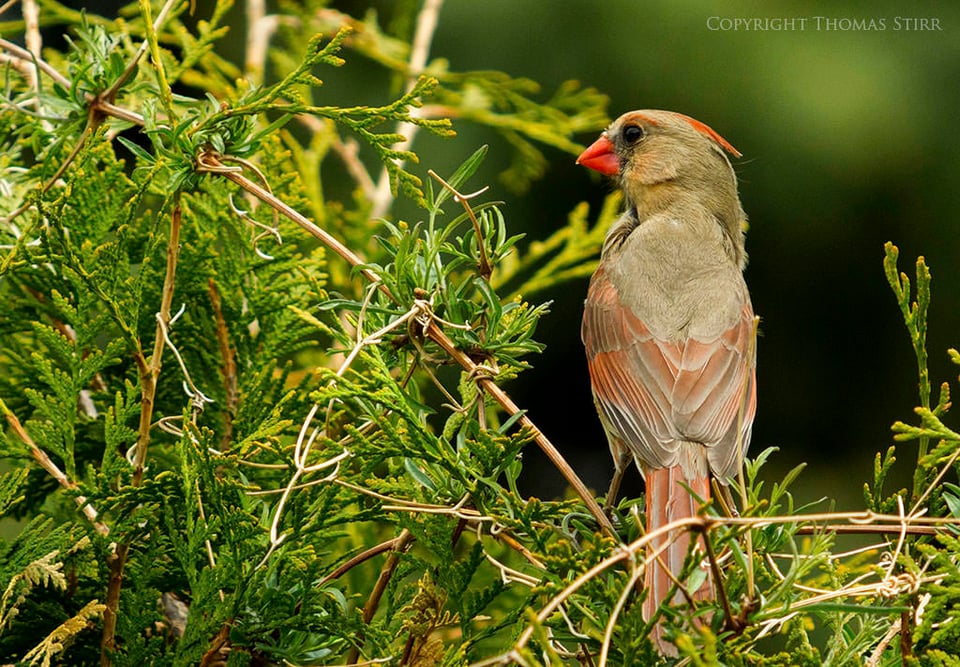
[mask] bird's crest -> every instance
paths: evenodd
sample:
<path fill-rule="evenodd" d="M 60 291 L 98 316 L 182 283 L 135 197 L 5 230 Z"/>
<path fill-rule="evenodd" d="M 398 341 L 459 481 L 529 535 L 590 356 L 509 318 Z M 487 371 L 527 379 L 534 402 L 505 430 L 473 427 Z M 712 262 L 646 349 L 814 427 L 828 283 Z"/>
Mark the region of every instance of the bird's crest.
<path fill-rule="evenodd" d="M 724 149 L 736 158 L 742 157 L 742 154 L 718 133 L 710 127 L 704 123 L 686 115 L 674 112 L 670 112 L 676 117 L 688 123 L 691 127 L 704 136 L 713 141 L 719 146 Z M 656 119 L 644 114 L 642 118 L 654 125 L 658 124 Z"/>
<path fill-rule="evenodd" d="M 732 155 L 737 158 L 742 157 L 742 154 L 713 129 L 704 123 L 688 116 L 682 114 L 678 114 L 696 130 L 703 135 L 709 138 L 726 150 Z"/>

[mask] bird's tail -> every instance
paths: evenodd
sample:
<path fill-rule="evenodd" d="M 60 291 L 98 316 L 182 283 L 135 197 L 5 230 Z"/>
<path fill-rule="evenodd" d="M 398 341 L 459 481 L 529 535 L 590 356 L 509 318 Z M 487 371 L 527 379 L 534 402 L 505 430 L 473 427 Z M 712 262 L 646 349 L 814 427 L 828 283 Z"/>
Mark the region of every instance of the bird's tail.
<path fill-rule="evenodd" d="M 708 476 L 688 480 L 681 465 L 671 467 L 645 470 L 647 531 L 652 532 L 677 520 L 696 516 L 701 502 L 710 499 L 710 485 Z M 648 593 L 643 606 L 643 618 L 649 621 L 655 614 L 658 608 L 667 598 L 670 590 L 681 573 L 690 545 L 689 527 L 683 527 L 657 538 L 650 543 L 647 550 L 648 559 L 659 553 L 653 560 L 648 562 L 645 572 L 645 587 Z M 662 654 L 675 655 L 676 649 L 662 638 L 662 629 L 658 623 L 653 630 L 652 641 Z M 692 596 L 696 601 L 713 598 L 713 588 L 708 578 Z M 685 599 L 679 591 L 671 601 L 676 602 Z"/>

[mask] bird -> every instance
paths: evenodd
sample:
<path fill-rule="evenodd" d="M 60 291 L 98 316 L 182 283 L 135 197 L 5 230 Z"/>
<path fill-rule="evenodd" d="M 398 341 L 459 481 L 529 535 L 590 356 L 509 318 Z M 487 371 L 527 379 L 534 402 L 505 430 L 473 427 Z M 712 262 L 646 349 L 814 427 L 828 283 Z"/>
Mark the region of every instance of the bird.
<path fill-rule="evenodd" d="M 711 497 L 711 478 L 725 486 L 740 470 L 751 436 L 757 400 L 755 351 L 757 324 L 743 272 L 747 261 L 744 239 L 746 217 L 738 195 L 737 178 L 728 156 L 743 157 L 734 147 L 707 125 L 681 113 L 659 110 L 637 110 L 620 115 L 577 159 L 578 164 L 615 178 L 623 195 L 624 210 L 605 236 L 599 263 L 590 280 L 581 327 L 594 401 L 614 463 L 614 475 L 606 502 L 612 508 L 623 475 L 632 458 L 645 481 L 646 532 L 651 533 L 674 521 L 695 515 Z M 679 530 L 649 543 L 644 578 L 643 618 L 650 622 L 680 576 L 691 543 L 688 530 Z M 661 654 L 677 655 L 657 622 L 650 637 Z M 715 595 L 709 575 L 691 597 L 696 600 L 712 599 Z M 678 592 L 670 602 L 684 600 Z"/>

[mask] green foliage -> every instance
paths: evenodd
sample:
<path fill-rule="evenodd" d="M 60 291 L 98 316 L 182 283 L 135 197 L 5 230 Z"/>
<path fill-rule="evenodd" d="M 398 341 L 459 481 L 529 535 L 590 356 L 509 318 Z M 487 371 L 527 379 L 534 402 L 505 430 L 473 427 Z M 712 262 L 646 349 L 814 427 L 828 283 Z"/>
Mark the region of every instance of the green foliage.
<path fill-rule="evenodd" d="M 78 15 L 46 2 L 47 19 L 68 24 L 69 52 L 45 54 L 34 86 L 34 61 L 13 48 L 6 83 L 8 111 L 0 120 L 0 294 L 0 406 L 7 424 L 0 432 L 0 518 L 20 521 L 0 541 L 0 655 L 8 662 L 186 665 L 313 664 L 649 664 L 658 660 L 637 591 L 645 556 L 640 502 L 627 498 L 612 510 L 615 535 L 582 496 L 541 501 L 517 489 L 525 449 L 545 436 L 504 398 L 504 389 L 543 347 L 534 337 L 549 305 L 525 299 L 592 271 L 606 230 L 621 202 L 612 195 L 594 217 L 583 203 L 546 240 L 528 242 L 513 233 L 503 207 L 472 191 L 487 148 L 477 149 L 447 178 L 418 171 L 420 158 L 403 140 L 417 128 L 452 137 L 451 117 L 500 133 L 515 150 L 504 180 L 517 193 L 544 170 L 543 145 L 576 154 L 573 135 L 605 125 L 605 96 L 569 81 L 541 103 L 537 84 L 496 72 L 454 72 L 442 58 L 411 68 L 418 2 L 400 2 L 385 30 L 372 13 L 360 21 L 313 2 L 280 2 L 283 18 L 265 61 L 238 67 L 218 55 L 231 2 L 221 1 L 187 21 L 188 3 L 172 3 L 161 15 L 145 2 L 119 19 Z M 796 505 L 790 490 L 803 466 L 775 481 L 762 478 L 769 448 L 747 463 L 740 485 L 738 515 L 723 511 L 727 494 L 705 509 L 701 529 L 715 555 L 721 599 L 661 609 L 664 632 L 691 665 L 854 664 L 875 651 L 884 665 L 906 658 L 948 665 L 956 653 L 957 537 L 906 537 L 891 544 L 844 552 L 837 534 L 839 516 Z M 960 516 L 960 487 L 939 481 L 956 464 L 958 435 L 942 421 L 950 404 L 947 386 L 931 409 L 925 345 L 930 274 L 919 261 L 916 302 L 890 246 L 886 267 L 913 342 L 920 374 L 919 426 L 896 424 L 896 442 L 920 441 L 909 517 Z M 323 73 L 361 55 L 386 68 L 388 99 L 370 107 L 326 104 Z M 906 492 L 888 495 L 883 485 L 897 460 L 893 446 L 876 464 L 865 502 L 875 513 L 901 514 Z M 402 194 L 421 206 L 416 220 L 389 218 L 393 197 Z M 353 181 L 343 190 L 318 177 L 321 167 L 350 173 Z M 708 575 L 691 559 L 679 582 L 691 590 Z M 897 622 L 914 643 L 893 641 Z M 381 189 L 370 173 L 387 172 Z"/>

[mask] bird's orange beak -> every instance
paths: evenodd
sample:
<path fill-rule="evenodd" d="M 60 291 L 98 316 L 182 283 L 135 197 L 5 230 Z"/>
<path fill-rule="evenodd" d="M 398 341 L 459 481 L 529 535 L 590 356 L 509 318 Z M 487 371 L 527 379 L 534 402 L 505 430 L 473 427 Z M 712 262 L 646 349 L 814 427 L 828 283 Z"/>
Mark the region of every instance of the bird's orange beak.
<path fill-rule="evenodd" d="M 613 144 L 604 133 L 578 157 L 576 163 L 604 174 L 613 176 L 618 174 L 620 169 L 620 162 Z"/>

